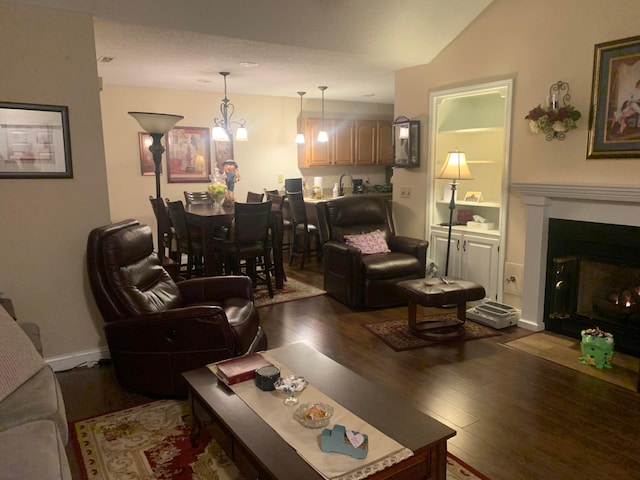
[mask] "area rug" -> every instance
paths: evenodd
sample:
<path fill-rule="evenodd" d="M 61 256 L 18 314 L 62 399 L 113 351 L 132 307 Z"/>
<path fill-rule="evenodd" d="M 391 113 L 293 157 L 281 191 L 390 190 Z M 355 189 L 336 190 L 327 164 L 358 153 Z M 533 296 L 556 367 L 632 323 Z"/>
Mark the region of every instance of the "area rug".
<path fill-rule="evenodd" d="M 235 480 L 244 478 L 215 441 L 209 439 L 204 428 L 199 448 L 193 449 L 190 442 L 189 407 L 187 401 L 161 400 L 128 409 L 76 422 L 70 427 L 71 439 L 83 480 L 117 480 L 128 479 L 151 480 Z"/>
<path fill-rule="evenodd" d="M 128 479 L 151 480 L 243 480 L 244 478 L 215 441 L 207 439 L 204 428 L 200 448 L 191 448 L 189 437 L 189 407 L 187 401 L 161 400 L 151 403 L 73 423 L 71 427 L 71 439 L 83 480 L 117 480 Z M 452 455 L 447 454 L 447 480 L 488 480 L 486 477 Z"/>
<path fill-rule="evenodd" d="M 524 352 L 603 380 L 636 392 L 636 385 L 640 363 L 640 359 L 623 353 L 614 351 L 611 369 L 598 369 L 592 366 L 582 364 L 578 359 L 581 355 L 580 340 L 571 337 L 550 332 L 540 332 L 505 343 L 505 346 Z"/>
<path fill-rule="evenodd" d="M 274 297 L 270 298 L 266 285 L 259 284 L 254 290 L 254 300 L 257 307 L 259 307 L 308 298 L 325 294 L 326 292 L 323 290 L 304 283 L 300 281 L 291 278 L 284 282 L 284 289 L 274 289 Z"/>
<path fill-rule="evenodd" d="M 409 330 L 407 318 L 397 320 L 388 320 L 380 322 L 362 324 L 363 327 L 375 335 L 396 352 L 422 348 L 449 343 L 457 343 L 484 338 L 492 337 L 502 335 L 498 331 L 471 321 L 467 320 L 463 326 L 465 331 L 463 336 L 454 340 L 439 341 L 427 340 L 416 336 Z M 435 321 L 455 318 L 455 312 L 441 314 L 431 315 L 428 318 Z"/>

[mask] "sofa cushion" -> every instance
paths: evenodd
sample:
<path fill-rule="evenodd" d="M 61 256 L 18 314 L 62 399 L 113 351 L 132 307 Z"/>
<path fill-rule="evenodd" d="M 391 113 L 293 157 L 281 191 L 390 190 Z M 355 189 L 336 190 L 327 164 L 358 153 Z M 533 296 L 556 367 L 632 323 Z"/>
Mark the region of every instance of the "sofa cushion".
<path fill-rule="evenodd" d="M 20 424 L 44 419 L 53 421 L 59 430 L 62 440 L 66 444 L 68 440 L 68 431 L 65 408 L 61 390 L 55 374 L 49 366 L 44 366 L 39 371 L 3 400 L 0 410 L 0 432 L 16 426 Z"/>
<path fill-rule="evenodd" d="M 26 334 L 4 308 L 0 305 L 0 373 L 0 402 L 4 399 L 38 371 L 46 364 Z"/>
<path fill-rule="evenodd" d="M 6 431 L 0 432 L 0 480 L 28 479 L 49 480 L 63 480 L 72 478 L 64 445 L 54 423 L 48 420 L 39 420 L 39 421 L 23 424 Z"/>
<path fill-rule="evenodd" d="M 390 250 L 383 233 L 378 229 L 371 232 L 363 234 L 345 235 L 344 238 L 347 245 L 357 248 L 364 254 L 374 254 L 391 252 Z"/>
<path fill-rule="evenodd" d="M 365 279 L 379 279 L 400 278 L 405 277 L 410 278 L 414 276 L 419 278 L 421 271 L 421 266 L 419 261 L 416 257 L 402 253 L 393 252 L 377 255 L 364 255 L 362 261 Z"/>

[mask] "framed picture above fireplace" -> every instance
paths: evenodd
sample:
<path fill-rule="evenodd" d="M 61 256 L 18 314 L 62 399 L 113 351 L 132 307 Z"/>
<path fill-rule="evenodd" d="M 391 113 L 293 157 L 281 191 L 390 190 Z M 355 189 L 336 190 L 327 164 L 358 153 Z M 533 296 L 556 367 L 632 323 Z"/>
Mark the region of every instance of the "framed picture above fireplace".
<path fill-rule="evenodd" d="M 587 158 L 592 159 L 619 158 L 640 158 L 640 36 L 638 36 L 595 45 L 591 105 L 589 119 L 589 128 Z"/>

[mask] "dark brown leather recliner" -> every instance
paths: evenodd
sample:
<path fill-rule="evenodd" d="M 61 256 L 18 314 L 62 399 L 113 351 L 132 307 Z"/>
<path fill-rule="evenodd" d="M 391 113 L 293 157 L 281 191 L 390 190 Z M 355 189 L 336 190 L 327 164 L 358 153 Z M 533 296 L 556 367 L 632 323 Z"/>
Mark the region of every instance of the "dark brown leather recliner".
<path fill-rule="evenodd" d="M 316 205 L 320 229 L 320 234 L 323 245 L 324 273 L 324 289 L 333 297 L 353 309 L 389 307 L 406 304 L 406 300 L 397 293 L 395 286 L 400 281 L 425 277 L 427 241 L 396 235 L 392 217 L 390 201 L 381 196 L 370 195 L 353 195 L 320 202 Z M 391 251 L 386 253 L 362 254 L 360 250 L 345 243 L 344 235 L 369 233 L 377 229 L 381 231 Z"/>
<path fill-rule="evenodd" d="M 267 348 L 267 339 L 259 324 L 259 317 L 254 305 L 251 281 L 248 277 L 236 276 L 198 278 L 175 283 L 160 264 L 154 251 L 151 228 L 134 220 L 127 220 L 96 228 L 89 233 L 87 249 L 87 262 L 90 284 L 97 304 L 105 322 L 105 332 L 115 372 L 121 385 L 132 390 L 158 396 L 186 396 L 188 387 L 180 373 L 220 360 Z"/>

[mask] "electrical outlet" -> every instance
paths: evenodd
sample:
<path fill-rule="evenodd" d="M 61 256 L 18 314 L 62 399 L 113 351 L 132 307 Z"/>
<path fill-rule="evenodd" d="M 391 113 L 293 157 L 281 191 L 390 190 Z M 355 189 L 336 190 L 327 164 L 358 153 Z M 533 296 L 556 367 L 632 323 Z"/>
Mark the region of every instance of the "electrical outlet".
<path fill-rule="evenodd" d="M 506 262 L 504 272 L 505 276 L 504 285 L 504 293 L 518 296 L 522 296 L 523 280 L 523 275 L 524 265 L 511 263 Z"/>
<path fill-rule="evenodd" d="M 405 199 L 411 198 L 411 187 L 405 186 L 400 188 L 400 197 L 403 198 L 407 198 Z"/>
<path fill-rule="evenodd" d="M 280 174 L 280 175 L 277 176 L 277 181 L 280 185 L 281 184 L 284 182 L 284 176 Z"/>

